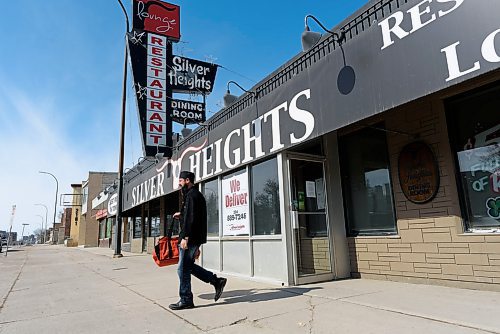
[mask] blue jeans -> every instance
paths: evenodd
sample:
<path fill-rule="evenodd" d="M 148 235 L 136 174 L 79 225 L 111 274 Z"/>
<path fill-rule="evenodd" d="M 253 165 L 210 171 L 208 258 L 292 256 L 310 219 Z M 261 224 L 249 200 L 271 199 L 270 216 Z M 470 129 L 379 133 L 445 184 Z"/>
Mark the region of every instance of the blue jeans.
<path fill-rule="evenodd" d="M 203 268 L 195 263 L 195 256 L 199 248 L 199 245 L 188 245 L 188 249 L 182 249 L 179 244 L 179 261 L 177 270 L 180 283 L 179 294 L 180 298 L 183 303 L 193 303 L 193 295 L 191 289 L 191 274 L 205 283 L 213 283 L 217 277 L 215 274 Z"/>

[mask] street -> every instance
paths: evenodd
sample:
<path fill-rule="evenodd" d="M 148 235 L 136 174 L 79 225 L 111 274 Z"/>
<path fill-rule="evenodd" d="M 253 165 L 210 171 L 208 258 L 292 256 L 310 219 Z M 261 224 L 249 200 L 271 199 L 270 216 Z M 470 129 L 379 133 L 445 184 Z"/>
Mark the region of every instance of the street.
<path fill-rule="evenodd" d="M 174 312 L 168 309 L 168 305 L 178 300 L 176 266 L 160 268 L 155 266 L 150 256 L 126 253 L 122 259 L 112 259 L 113 250 L 98 248 L 65 248 L 61 246 L 35 246 L 10 249 L 8 257 L 0 256 L 0 333 L 186 333 L 400 333 L 500 333 L 500 292 L 477 291 L 444 287 L 360 279 L 328 282 L 297 287 L 279 287 L 231 277 L 221 298 L 217 303 L 213 302 L 213 287 L 193 279 L 195 309 Z"/>

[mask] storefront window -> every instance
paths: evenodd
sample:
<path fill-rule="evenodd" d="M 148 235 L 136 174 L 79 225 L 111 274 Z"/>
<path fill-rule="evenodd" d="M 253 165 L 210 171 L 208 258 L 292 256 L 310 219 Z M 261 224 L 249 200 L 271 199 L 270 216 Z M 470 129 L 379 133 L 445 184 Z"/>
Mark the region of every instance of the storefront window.
<path fill-rule="evenodd" d="M 152 237 L 156 237 L 160 235 L 160 217 L 151 217 L 151 235 Z"/>
<path fill-rule="evenodd" d="M 385 132 L 375 129 L 366 128 L 340 138 L 340 158 L 343 190 L 348 231 L 350 235 L 396 234 L 396 223 L 393 202 L 392 188 L 390 175 L 386 136 Z"/>
<path fill-rule="evenodd" d="M 113 219 L 107 218 L 109 219 L 105 219 L 106 223 L 106 238 L 110 238 L 111 236 L 112 220 Z"/>
<path fill-rule="evenodd" d="M 500 87 L 498 86 L 469 97 L 456 99 L 450 102 L 447 106 L 448 111 L 449 129 L 452 145 L 458 163 L 459 177 L 458 187 L 461 198 L 463 216 L 469 230 L 480 229 L 500 229 L 500 123 L 499 119 L 500 95 Z"/>
<path fill-rule="evenodd" d="M 104 219 L 100 221 L 99 222 L 99 237 L 100 239 L 104 239 L 105 238 L 106 226 L 106 220 Z"/>
<path fill-rule="evenodd" d="M 136 217 L 134 218 L 133 233 L 133 238 L 140 238 L 142 237 L 141 233 L 142 227 L 142 221 L 141 217 Z"/>
<path fill-rule="evenodd" d="M 207 209 L 207 236 L 219 236 L 219 205 L 218 184 L 218 180 L 214 178 L 214 180 L 204 183 L 203 188 L 203 193 L 205 197 L 206 201 Z"/>
<path fill-rule="evenodd" d="M 279 193 L 279 183 L 276 157 L 273 159 L 260 163 L 252 167 L 251 171 L 252 181 L 251 183 L 252 187 L 254 232 L 255 235 L 268 235 L 281 234 L 280 208 Z"/>

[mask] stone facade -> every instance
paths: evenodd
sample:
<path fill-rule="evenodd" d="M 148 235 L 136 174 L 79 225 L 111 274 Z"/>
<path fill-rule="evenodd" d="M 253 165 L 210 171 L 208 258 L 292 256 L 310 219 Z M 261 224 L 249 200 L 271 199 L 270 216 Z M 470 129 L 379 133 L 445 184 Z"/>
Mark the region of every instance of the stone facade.
<path fill-rule="evenodd" d="M 500 234 L 465 233 L 460 208 L 455 177 L 455 167 L 448 134 L 443 100 L 436 96 L 386 113 L 377 119 L 385 121 L 386 128 L 419 135 L 419 139 L 430 145 L 439 164 L 440 178 L 439 191 L 434 199 L 424 204 L 415 204 L 407 200 L 401 189 L 397 172 L 398 168 L 398 156 L 403 146 L 413 140 L 405 135 L 387 134 L 398 235 L 383 237 L 348 237 L 352 276 L 361 277 L 437 284 L 473 288 L 500 290 Z"/>
<path fill-rule="evenodd" d="M 130 251 L 133 253 L 142 253 L 142 238 L 134 238 L 136 239 L 131 239 L 130 246 Z"/>
<path fill-rule="evenodd" d="M 300 251 L 301 263 L 300 267 L 303 274 L 309 274 L 327 272 L 331 272 L 330 260 L 329 241 L 327 237 L 323 238 L 310 238 L 302 237 L 300 243 Z"/>

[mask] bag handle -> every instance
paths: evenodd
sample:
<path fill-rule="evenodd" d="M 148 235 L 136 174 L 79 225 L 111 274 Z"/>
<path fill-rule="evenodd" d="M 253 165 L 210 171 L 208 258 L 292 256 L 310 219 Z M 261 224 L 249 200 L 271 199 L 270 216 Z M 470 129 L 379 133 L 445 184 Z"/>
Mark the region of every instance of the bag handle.
<path fill-rule="evenodd" d="M 172 217 L 168 222 L 166 234 L 167 237 L 170 238 L 172 237 L 173 230 L 174 224 L 175 219 Z"/>

